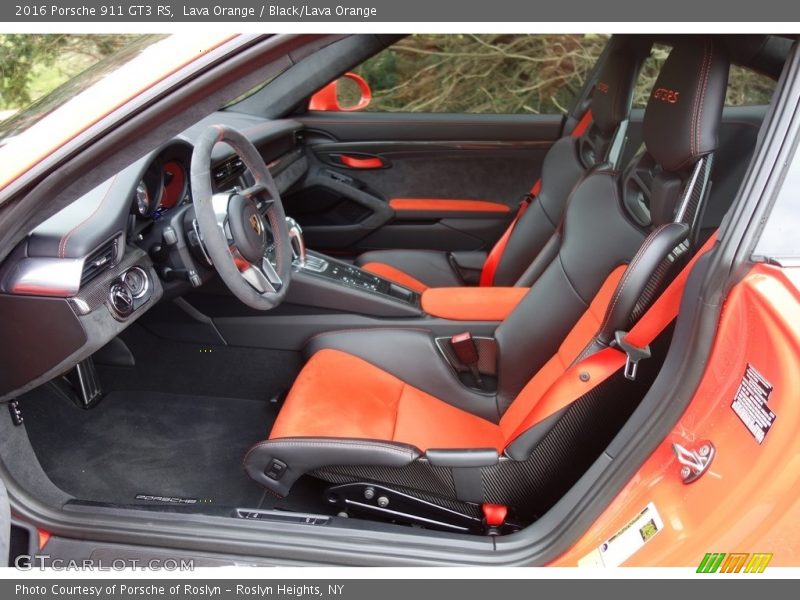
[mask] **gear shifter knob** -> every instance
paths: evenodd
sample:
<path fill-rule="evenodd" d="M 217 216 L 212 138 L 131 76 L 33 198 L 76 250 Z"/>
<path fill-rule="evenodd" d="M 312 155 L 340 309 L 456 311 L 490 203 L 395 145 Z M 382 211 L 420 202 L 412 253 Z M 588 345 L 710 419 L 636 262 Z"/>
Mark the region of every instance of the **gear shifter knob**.
<path fill-rule="evenodd" d="M 292 247 L 293 255 L 295 262 L 301 266 L 306 263 L 307 253 L 303 235 L 302 229 L 295 219 L 290 217 L 286 217 L 290 242 Z"/>

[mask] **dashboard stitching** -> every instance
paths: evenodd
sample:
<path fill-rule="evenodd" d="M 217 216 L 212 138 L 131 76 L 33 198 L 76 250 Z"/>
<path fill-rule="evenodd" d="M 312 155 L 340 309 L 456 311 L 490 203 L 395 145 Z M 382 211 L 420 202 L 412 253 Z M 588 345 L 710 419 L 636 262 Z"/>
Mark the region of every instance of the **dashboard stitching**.
<path fill-rule="evenodd" d="M 117 178 L 117 174 L 111 180 L 103 198 L 91 214 L 72 228 L 60 241 L 58 254 L 60 258 L 65 258 L 66 248 L 69 240 L 74 233 L 98 214 L 105 203 L 110 196 L 115 182 Z"/>

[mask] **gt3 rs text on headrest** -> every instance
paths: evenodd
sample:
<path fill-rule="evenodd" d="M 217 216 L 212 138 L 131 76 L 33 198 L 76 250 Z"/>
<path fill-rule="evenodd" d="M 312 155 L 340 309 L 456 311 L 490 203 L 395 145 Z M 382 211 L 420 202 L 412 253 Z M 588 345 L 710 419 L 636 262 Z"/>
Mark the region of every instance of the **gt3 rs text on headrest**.
<path fill-rule="evenodd" d="M 648 152 L 667 171 L 681 171 L 690 167 L 701 157 L 714 151 L 718 144 L 718 129 L 726 93 L 729 68 L 729 59 L 725 48 L 713 38 L 698 36 L 684 38 L 673 49 L 663 66 L 651 93 L 644 116 L 643 135 Z"/>

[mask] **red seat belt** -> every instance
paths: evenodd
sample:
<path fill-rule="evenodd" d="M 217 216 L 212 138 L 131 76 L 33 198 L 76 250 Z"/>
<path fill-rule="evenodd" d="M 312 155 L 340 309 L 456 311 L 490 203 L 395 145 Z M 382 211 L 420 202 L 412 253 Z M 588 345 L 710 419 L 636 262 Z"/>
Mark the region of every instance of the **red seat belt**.
<path fill-rule="evenodd" d="M 607 347 L 572 365 L 552 384 L 537 403 L 534 410 L 516 429 L 509 439 L 509 443 L 527 430 L 568 406 L 625 367 L 628 359 L 625 352 L 615 347 Z M 677 316 L 685 285 L 692 267 L 700 257 L 713 247 L 716 240 L 716 234 L 709 239 L 632 328 L 624 337 L 625 342 L 635 347 L 643 348 L 649 345 Z"/>
<path fill-rule="evenodd" d="M 593 122 L 593 117 L 591 109 L 588 109 L 581 118 L 572 131 L 570 135 L 573 139 L 581 137 L 589 128 Z"/>
<path fill-rule="evenodd" d="M 517 223 L 533 200 L 540 193 L 542 184 L 541 177 L 534 184 L 529 192 L 522 200 L 514 218 L 498 241 L 489 253 L 482 269 L 479 286 L 493 286 L 496 272 L 514 229 Z M 571 133 L 570 138 L 580 138 L 592 124 L 593 118 L 591 109 L 586 111 Z"/>
<path fill-rule="evenodd" d="M 498 241 L 489 253 L 482 269 L 479 285 L 492 287 L 496 272 L 512 233 L 517 223 L 541 189 L 541 179 L 538 179 L 529 193 L 520 202 L 518 209 L 514 218 Z"/>

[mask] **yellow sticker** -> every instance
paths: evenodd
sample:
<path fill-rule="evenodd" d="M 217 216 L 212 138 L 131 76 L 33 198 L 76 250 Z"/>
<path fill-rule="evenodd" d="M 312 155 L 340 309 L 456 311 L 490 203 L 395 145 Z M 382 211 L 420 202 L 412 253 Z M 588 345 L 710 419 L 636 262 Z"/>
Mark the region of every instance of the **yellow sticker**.
<path fill-rule="evenodd" d="M 622 564 L 660 532 L 663 528 L 663 522 L 652 502 L 611 537 L 578 561 L 578 566 L 590 568 L 597 567 L 616 567 Z"/>

